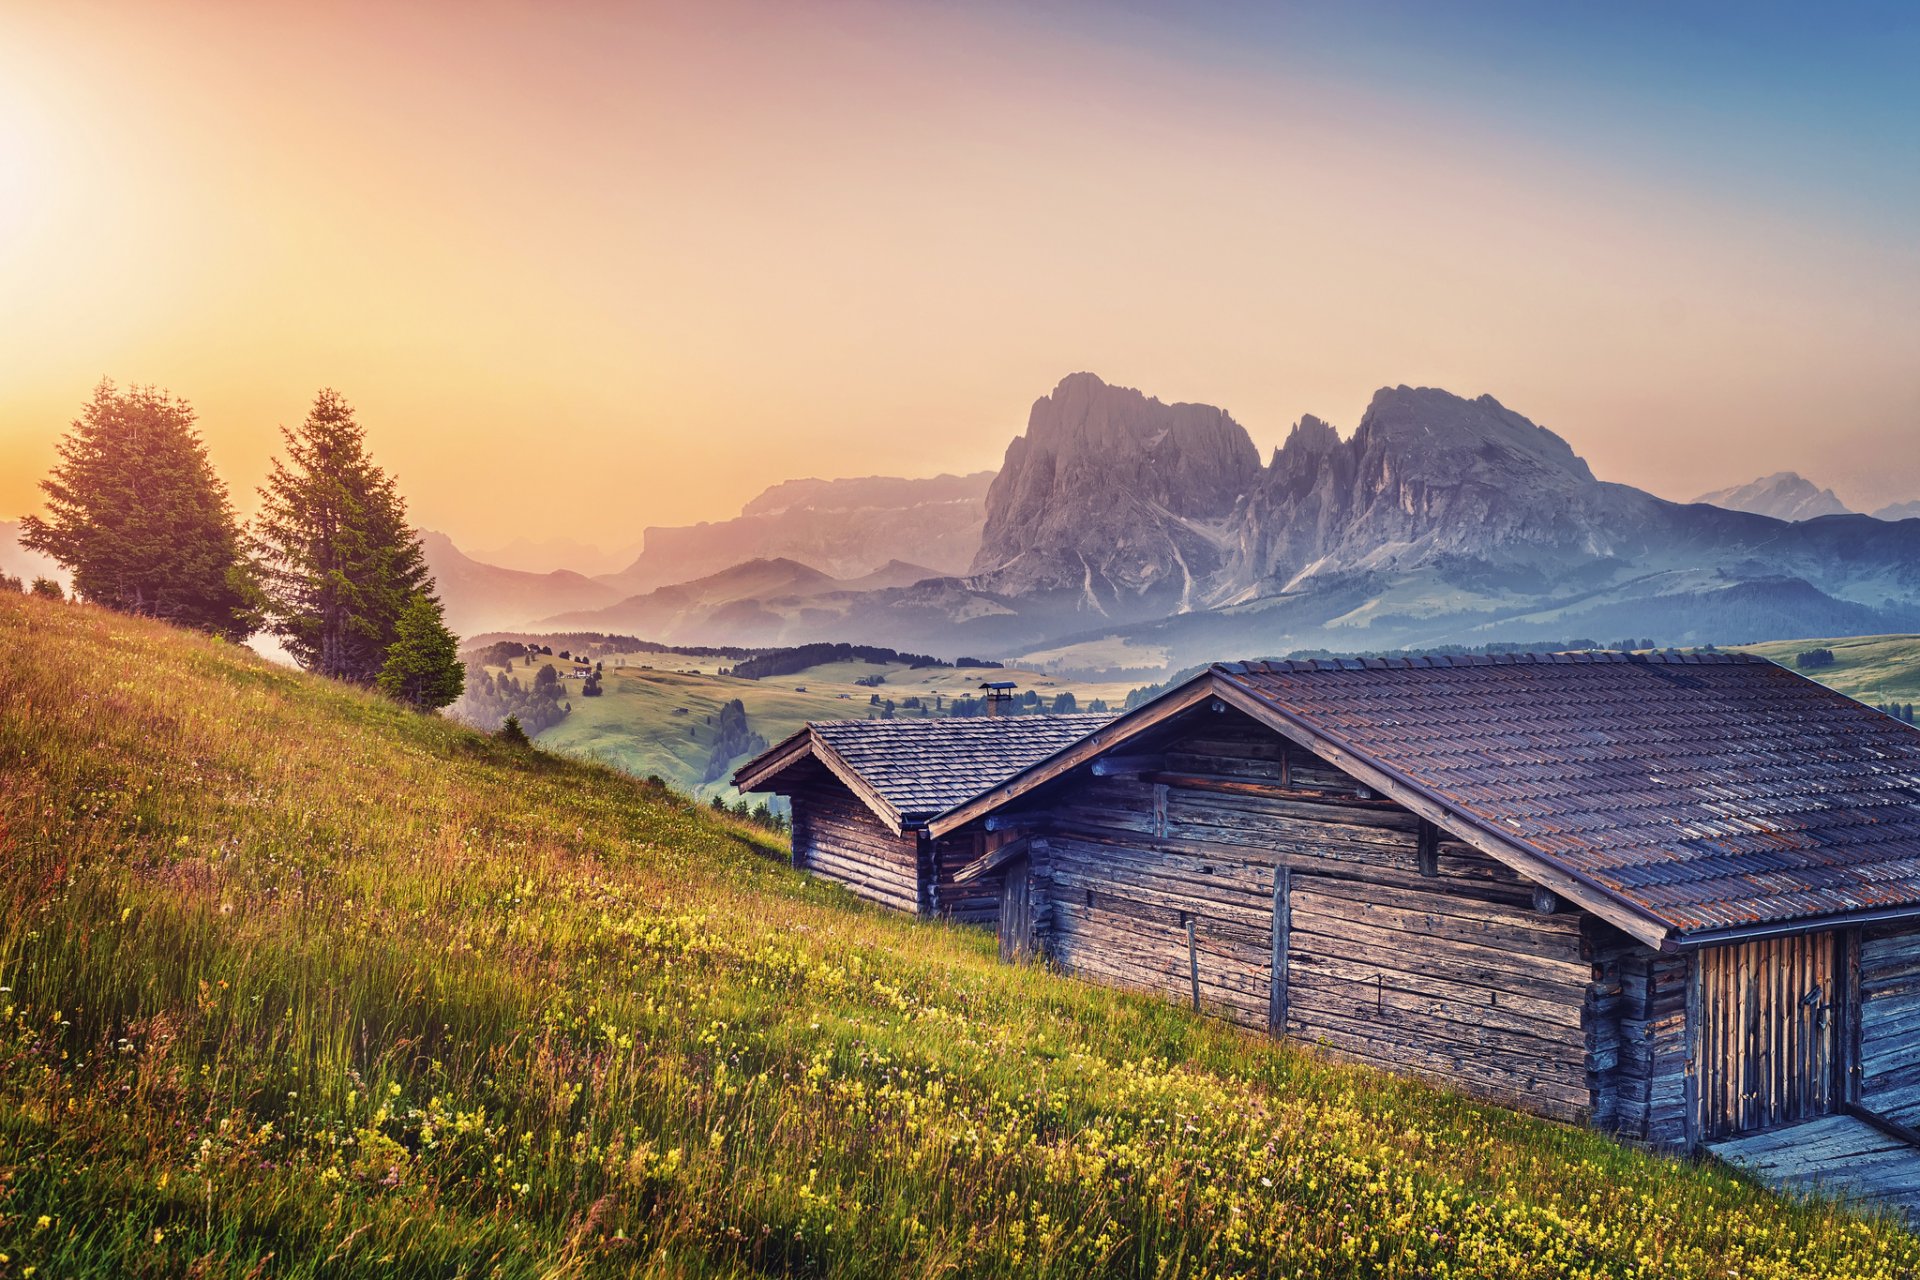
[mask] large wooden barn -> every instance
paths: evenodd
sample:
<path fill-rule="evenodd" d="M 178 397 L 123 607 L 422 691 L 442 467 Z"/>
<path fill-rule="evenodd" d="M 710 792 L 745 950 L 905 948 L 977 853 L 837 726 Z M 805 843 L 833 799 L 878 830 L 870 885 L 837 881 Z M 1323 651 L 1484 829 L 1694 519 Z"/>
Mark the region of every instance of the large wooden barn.
<path fill-rule="evenodd" d="M 997 884 L 1007 898 L 1005 950 L 1037 949 L 1066 970 L 1098 981 L 1158 991 L 1235 1020 L 1563 1119 L 1590 1123 L 1666 1149 L 1689 1149 L 1824 1116 L 1852 1115 L 1903 1142 L 1920 1122 L 1920 732 L 1777 666 L 1741 655 L 1595 655 L 1220 665 L 927 823 L 936 841 L 991 829 L 1001 842 L 952 877 Z"/>
<path fill-rule="evenodd" d="M 927 834 L 926 821 L 1074 743 L 1113 717 L 1104 713 L 816 722 L 772 747 L 736 772 L 734 783 L 743 791 L 774 791 L 790 798 L 793 814 L 793 865 L 842 883 L 863 898 L 904 911 L 955 918 L 970 923 L 993 923 L 999 907 L 998 883 L 956 883 L 953 873 L 1004 840 L 979 827 L 937 840 Z"/>

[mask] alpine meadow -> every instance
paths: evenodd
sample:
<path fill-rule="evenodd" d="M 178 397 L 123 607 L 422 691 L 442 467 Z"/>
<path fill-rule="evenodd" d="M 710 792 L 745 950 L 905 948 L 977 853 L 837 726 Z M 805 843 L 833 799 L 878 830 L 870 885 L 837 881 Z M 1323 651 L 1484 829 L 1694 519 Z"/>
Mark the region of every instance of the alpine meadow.
<path fill-rule="evenodd" d="M 766 835 L 613 771 L 515 747 L 191 633 L 97 608 L 0 593 L 0 823 L 7 842 L 0 1094 L 0 1247 L 7 1276 L 651 1275 L 982 1276 L 1274 1275 L 1883 1278 L 1914 1275 L 1920 1244 L 1898 1226 L 1823 1202 L 1788 1202 L 1724 1170 L 1672 1161 L 1243 1032 L 1174 1006 L 995 961 L 991 939 L 967 928 L 894 916 L 792 870 Z"/>

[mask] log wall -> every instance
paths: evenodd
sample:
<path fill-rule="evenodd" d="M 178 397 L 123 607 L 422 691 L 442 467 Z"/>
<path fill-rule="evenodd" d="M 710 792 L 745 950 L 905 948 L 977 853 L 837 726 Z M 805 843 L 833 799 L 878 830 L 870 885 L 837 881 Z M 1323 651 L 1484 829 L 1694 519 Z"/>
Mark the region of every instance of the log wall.
<path fill-rule="evenodd" d="M 1911 1126 L 1920 1127 L 1920 929 L 1908 926 L 1862 930 L 1857 950 L 1857 975 L 1851 975 L 1858 1012 L 1859 1048 L 1854 1096 L 1861 1106 Z"/>
<path fill-rule="evenodd" d="M 1544 916 L 1532 908 L 1532 886 L 1496 861 L 1423 827 L 1413 814 L 1371 795 L 1339 770 L 1234 712 L 1173 738 L 1150 770 L 1135 777 L 1067 776 L 1029 810 L 1045 825 L 1044 855 L 1034 862 L 1037 936 L 1060 966 L 1096 981 L 1155 992 L 1251 1027 L 1277 1029 L 1380 1067 L 1428 1076 L 1474 1093 L 1558 1118 L 1612 1123 L 1626 1013 L 1617 978 L 1594 963 L 1599 948 L 1626 949 L 1571 909 Z"/>
<path fill-rule="evenodd" d="M 842 784 L 821 769 L 822 777 L 793 782 L 790 793 L 793 810 L 793 864 L 798 868 L 837 881 L 862 898 L 898 910 L 918 914 L 928 906 L 923 892 L 920 841 L 916 833 L 895 834 Z"/>

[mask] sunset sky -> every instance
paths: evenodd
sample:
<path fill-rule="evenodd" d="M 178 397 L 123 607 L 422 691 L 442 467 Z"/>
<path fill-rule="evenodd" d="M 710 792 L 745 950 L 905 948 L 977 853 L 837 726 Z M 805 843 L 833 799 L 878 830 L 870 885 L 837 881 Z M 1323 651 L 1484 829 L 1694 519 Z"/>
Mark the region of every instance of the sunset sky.
<path fill-rule="evenodd" d="M 906 4 L 124 4 L 0 0 L 0 517 L 33 511 L 55 439 L 100 377 L 165 385 L 195 404 L 216 463 L 247 506 L 278 438 L 324 384 L 349 396 L 421 523 L 480 548 L 523 534 L 628 543 L 647 525 L 725 517 L 767 483 L 799 475 L 923 474 L 993 467 L 1035 398 L 1078 368 L 1162 397 L 1223 405 L 1268 449 L 1307 411 L 1351 431 L 1374 387 L 1406 382 L 1495 397 L 1565 435 L 1601 475 L 1678 498 L 1792 467 L 1865 507 L 1920 494 L 1920 23 L 1913 7 L 1477 4 L 1256 6 Z"/>

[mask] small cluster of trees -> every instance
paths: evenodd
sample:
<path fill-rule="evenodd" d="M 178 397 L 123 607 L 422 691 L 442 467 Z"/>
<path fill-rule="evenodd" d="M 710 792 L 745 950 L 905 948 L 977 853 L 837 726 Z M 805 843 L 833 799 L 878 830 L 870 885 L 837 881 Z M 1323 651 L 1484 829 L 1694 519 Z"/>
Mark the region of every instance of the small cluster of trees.
<path fill-rule="evenodd" d="M 1796 656 L 1795 665 L 1802 670 L 1816 669 L 1833 666 L 1837 660 L 1833 651 L 1829 648 L 1817 648 L 1801 652 Z"/>
<path fill-rule="evenodd" d="M 75 597 L 130 614 L 156 618 L 238 642 L 262 630 L 275 634 L 302 668 L 372 689 L 424 711 L 446 705 L 460 695 L 465 675 L 454 635 L 446 628 L 420 543 L 392 478 L 372 461 L 350 405 L 333 390 L 322 390 L 301 426 L 282 430 L 287 456 L 275 459 L 252 527 L 243 528 L 200 439 L 189 403 L 147 386 L 119 390 L 104 380 L 58 445 L 59 461 L 44 482 L 47 513 L 24 520 L 21 545 L 48 554 L 71 572 Z"/>
<path fill-rule="evenodd" d="M 36 597 L 60 600 L 65 599 L 65 594 L 58 581 L 42 576 L 36 576 L 30 586 L 19 577 L 0 573 L 0 591 L 29 594 Z"/>
<path fill-rule="evenodd" d="M 716 794 L 710 802 L 714 810 L 754 824 L 779 835 L 791 835 L 791 815 L 774 809 L 764 800 L 755 803 L 742 796 L 731 806 L 726 803 L 723 796 Z"/>
<path fill-rule="evenodd" d="M 508 720 L 516 720 L 523 733 L 535 735 L 557 724 L 569 714 L 571 705 L 563 701 L 561 683 L 550 666 L 542 666 L 529 684 L 505 670 L 494 676 L 476 662 L 467 669 L 464 692 L 448 711 L 454 718 L 480 729 L 491 731 L 502 728 Z"/>
<path fill-rule="evenodd" d="M 768 743 L 764 736 L 752 731 L 743 702 L 738 698 L 727 701 L 719 710 L 716 725 L 716 734 L 701 781 L 712 782 L 724 775 L 730 762 L 743 754 L 754 754 L 766 749 Z"/>
<path fill-rule="evenodd" d="M 1915 704 L 1909 703 L 1884 703 L 1875 705 L 1877 710 L 1911 725 L 1915 725 Z"/>

